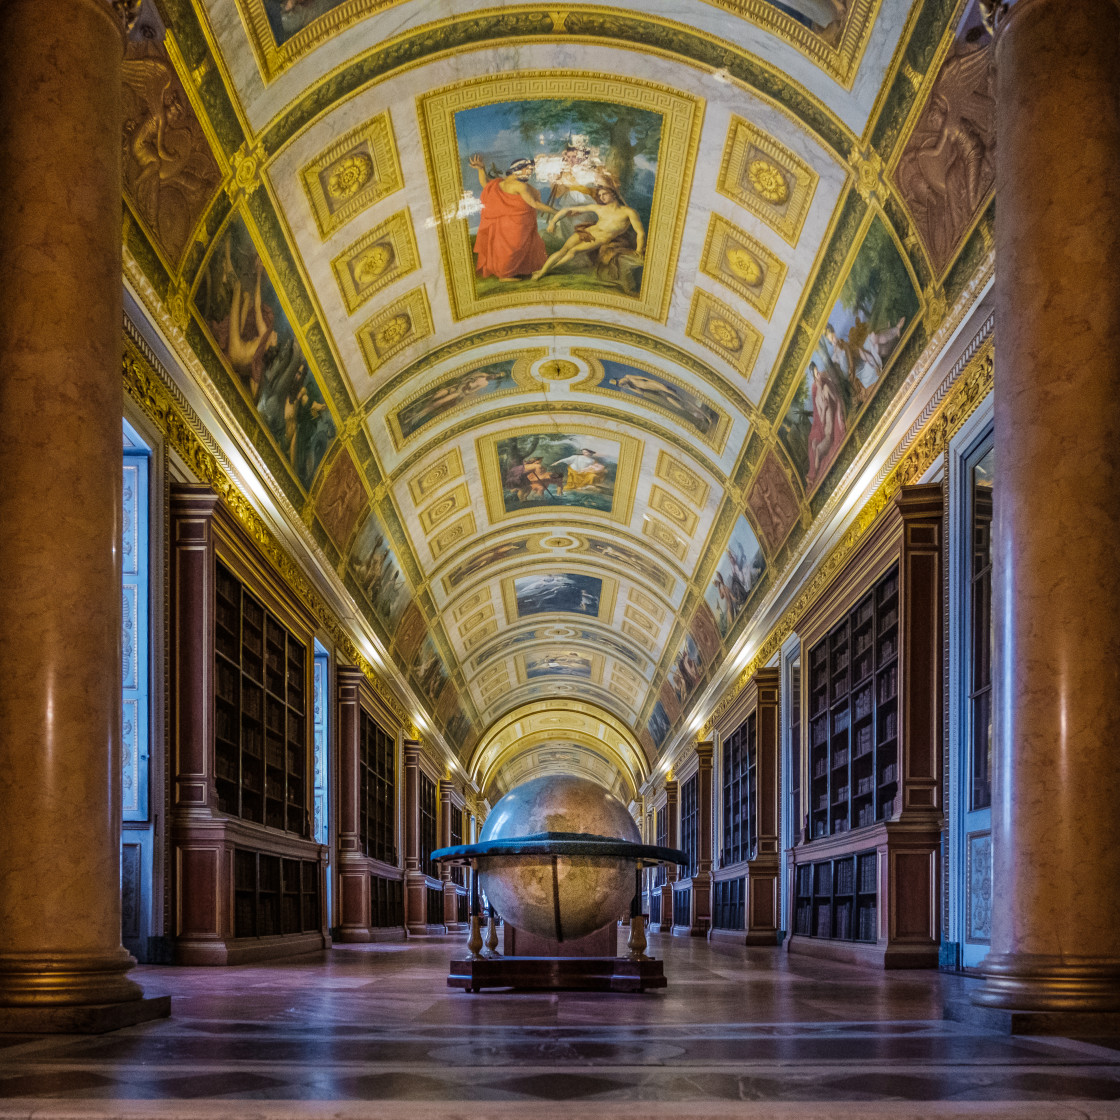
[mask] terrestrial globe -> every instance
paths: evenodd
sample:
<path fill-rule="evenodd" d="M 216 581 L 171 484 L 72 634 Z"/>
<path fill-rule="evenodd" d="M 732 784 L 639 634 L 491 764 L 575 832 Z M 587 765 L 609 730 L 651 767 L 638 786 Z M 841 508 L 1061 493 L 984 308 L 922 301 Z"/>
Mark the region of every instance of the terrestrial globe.
<path fill-rule="evenodd" d="M 497 912 L 515 928 L 560 941 L 574 940 L 591 933 L 626 914 L 635 891 L 635 860 L 615 856 L 530 854 L 491 855 L 478 859 L 479 883 Z M 496 803 L 483 828 L 478 842 L 518 839 L 546 833 L 585 834 L 589 836 L 640 843 L 640 833 L 626 806 L 596 782 L 573 776 L 542 776 L 514 788 Z"/>

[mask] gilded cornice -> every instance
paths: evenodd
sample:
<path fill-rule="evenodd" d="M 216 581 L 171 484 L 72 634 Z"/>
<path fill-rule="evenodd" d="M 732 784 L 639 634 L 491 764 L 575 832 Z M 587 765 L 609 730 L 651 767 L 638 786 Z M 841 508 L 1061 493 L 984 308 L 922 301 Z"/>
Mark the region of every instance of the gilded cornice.
<path fill-rule="evenodd" d="M 710 734 L 716 722 L 732 703 L 756 671 L 772 659 L 795 630 L 800 621 L 854 552 L 882 511 L 903 486 L 916 482 L 946 451 L 953 436 L 992 390 L 994 383 L 994 340 L 990 334 L 976 351 L 910 447 L 896 463 L 839 541 L 794 599 L 707 719 L 702 733 Z"/>
<path fill-rule="evenodd" d="M 368 416 L 379 404 L 404 384 L 442 363 L 471 350 L 528 337 L 566 337 L 590 338 L 644 350 L 694 374 L 720 394 L 749 419 L 753 419 L 757 411 L 750 401 L 727 379 L 690 353 L 671 343 L 642 331 L 614 324 L 567 318 L 538 318 L 518 321 L 474 331 L 442 344 L 401 370 L 376 389 L 360 406 L 361 413 Z"/>
<path fill-rule="evenodd" d="M 154 364 L 127 332 L 124 337 L 123 380 L 125 392 L 136 402 L 196 478 L 214 490 L 280 576 L 330 637 L 343 657 L 360 669 L 376 693 L 406 729 L 412 726 L 411 714 L 362 654 L 347 631 L 298 565 L 272 532 L 199 434 L 201 424 L 186 401 L 160 377 Z"/>
<path fill-rule="evenodd" d="M 526 6 L 482 11 L 435 21 L 380 43 L 320 79 L 300 99 L 275 118 L 260 134 L 270 158 L 342 101 L 379 82 L 458 53 L 491 46 L 504 48 L 533 43 L 590 43 L 656 55 L 720 73 L 722 77 L 745 86 L 803 125 L 843 159 L 856 139 L 854 133 L 823 102 L 777 67 L 728 41 L 669 19 L 597 6 L 580 6 L 561 10 Z"/>

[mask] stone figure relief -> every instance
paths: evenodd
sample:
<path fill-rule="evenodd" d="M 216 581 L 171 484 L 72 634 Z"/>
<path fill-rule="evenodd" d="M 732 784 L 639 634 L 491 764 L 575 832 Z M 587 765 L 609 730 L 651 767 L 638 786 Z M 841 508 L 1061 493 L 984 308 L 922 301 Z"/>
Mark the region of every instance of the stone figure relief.
<path fill-rule="evenodd" d="M 366 503 L 366 496 L 357 470 L 350 456 L 343 448 L 324 483 L 316 505 L 316 511 L 320 520 L 334 539 L 341 545 L 345 545 L 361 510 Z"/>
<path fill-rule="evenodd" d="M 221 175 L 201 127 L 163 46 L 158 40 L 136 36 L 129 39 L 123 67 L 123 167 L 124 189 L 147 227 L 169 259 L 178 264 L 197 220 L 220 183 Z"/>
<path fill-rule="evenodd" d="M 966 14 L 954 44 L 944 62 L 899 163 L 895 177 L 938 273 L 947 266 L 961 239 L 994 185 L 994 102 L 990 77 L 990 37 L 974 8 Z"/>
<path fill-rule="evenodd" d="M 747 503 L 754 517 L 755 521 L 771 552 L 775 551 L 785 539 L 798 516 L 798 500 L 793 488 L 774 452 L 770 451 L 764 460 L 747 498 Z"/>

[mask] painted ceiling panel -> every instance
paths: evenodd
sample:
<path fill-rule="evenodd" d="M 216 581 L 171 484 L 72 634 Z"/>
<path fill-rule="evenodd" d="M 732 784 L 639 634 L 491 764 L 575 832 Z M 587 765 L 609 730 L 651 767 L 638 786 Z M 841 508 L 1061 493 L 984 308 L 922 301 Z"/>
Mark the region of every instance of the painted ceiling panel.
<path fill-rule="evenodd" d="M 315 0 L 148 0 L 129 48 L 126 264 L 208 395 L 219 400 L 272 486 L 294 507 L 421 707 L 465 760 L 483 733 L 523 706 L 594 705 L 651 758 L 687 725 L 706 686 L 725 672 L 754 617 L 981 258 L 990 232 L 990 139 L 962 149 L 930 92 L 983 117 L 987 38 L 963 1 L 912 6 L 903 0 L 742 0 L 575 8 Z M 557 765 L 572 753 L 565 725 L 533 757 Z M 190 170 L 164 167 L 168 142 Z"/>
<path fill-rule="evenodd" d="M 338 72 L 358 59 L 376 61 L 377 52 L 392 44 L 399 53 L 411 53 L 400 46 L 415 36 L 454 25 L 456 19 L 491 17 L 490 34 L 522 41 L 529 36 L 570 35 L 649 43 L 656 25 L 669 48 L 700 51 L 703 39 L 715 39 L 756 59 L 826 101 L 853 131 L 861 131 L 881 86 L 910 5 L 869 0 L 798 0 L 790 5 L 761 0 L 663 0 L 583 8 L 569 20 L 567 10 L 535 10 L 522 3 L 449 3 L 445 0 L 412 0 L 395 4 L 374 0 L 236 0 L 207 0 L 204 16 L 247 118 L 258 132 L 327 75 Z M 651 21 L 639 29 L 634 20 Z"/>

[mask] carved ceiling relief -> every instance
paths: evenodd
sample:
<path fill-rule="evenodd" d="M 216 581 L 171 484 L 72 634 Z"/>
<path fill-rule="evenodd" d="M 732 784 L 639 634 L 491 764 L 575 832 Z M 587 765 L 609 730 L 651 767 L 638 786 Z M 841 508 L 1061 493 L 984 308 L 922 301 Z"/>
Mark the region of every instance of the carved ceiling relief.
<path fill-rule="evenodd" d="M 664 746 L 745 629 L 782 556 L 804 535 L 810 502 L 833 486 L 855 427 L 868 423 L 925 310 L 924 285 L 880 202 L 897 186 L 935 271 L 950 266 L 988 193 L 980 87 L 962 92 L 985 45 L 965 15 L 913 112 L 913 130 L 892 154 L 869 146 L 871 101 L 887 89 L 893 44 L 870 54 L 884 88 L 827 104 L 775 69 L 764 99 L 753 95 L 735 48 L 722 44 L 727 89 L 673 59 L 701 42 L 690 30 L 654 20 L 665 54 L 619 52 L 619 69 L 535 70 L 531 33 L 507 73 L 492 71 L 489 50 L 464 46 L 451 70 L 414 52 L 366 100 L 376 111 L 356 111 L 384 49 L 405 51 L 411 35 L 347 58 L 341 41 L 384 6 L 360 0 L 242 0 L 242 40 L 208 32 L 225 56 L 216 67 L 190 38 L 190 69 L 171 48 L 135 47 L 133 172 L 125 174 L 129 206 L 169 273 L 204 368 L 288 497 L 334 544 L 346 587 L 449 742 L 467 743 L 513 703 L 584 695 L 624 717 L 649 750 Z M 763 28 L 849 88 L 881 6 L 869 0 L 780 5 L 743 0 L 720 6 Z M 846 159 L 856 149 L 886 173 L 839 264 L 822 270 L 857 173 Z M 501 28 L 608 26 L 599 12 L 508 13 Z M 827 308 L 795 373 L 776 379 L 803 307 Z M 241 182 L 222 145 L 250 155 L 255 192 L 221 193 L 220 181 Z M 180 139 L 151 175 L 143 171 L 146 132 Z M 287 71 L 296 59 L 331 81 L 302 87 Z M 238 140 L 213 91 L 221 83 L 245 134 Z M 482 19 L 470 34 L 507 33 Z M 207 116 L 224 114 L 220 144 Z M 863 112 L 863 136 L 849 129 Z"/>

